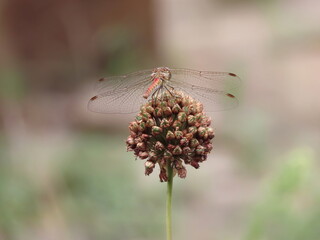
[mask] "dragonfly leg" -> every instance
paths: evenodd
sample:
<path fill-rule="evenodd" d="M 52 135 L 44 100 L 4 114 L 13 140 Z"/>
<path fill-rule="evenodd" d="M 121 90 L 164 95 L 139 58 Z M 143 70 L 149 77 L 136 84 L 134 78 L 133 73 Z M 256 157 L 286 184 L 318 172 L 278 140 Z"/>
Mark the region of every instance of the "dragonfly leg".
<path fill-rule="evenodd" d="M 156 103 L 154 100 L 156 99 L 154 97 L 155 93 L 154 91 L 151 96 L 151 101 L 152 107 L 154 107 Z"/>
<path fill-rule="evenodd" d="M 161 99 L 159 100 L 163 101 L 165 96 L 164 95 L 163 87 L 162 86 L 160 87 L 159 88 Z"/>
<path fill-rule="evenodd" d="M 173 93 L 171 92 L 172 91 L 175 89 L 172 87 L 170 87 L 171 89 L 171 91 L 168 89 L 165 85 L 164 87 L 170 94 L 170 95 L 174 97 Z"/>
<path fill-rule="evenodd" d="M 155 108 L 156 107 L 156 103 L 158 98 L 159 92 L 159 88 L 158 88 L 153 92 L 152 97 L 152 104 Z"/>

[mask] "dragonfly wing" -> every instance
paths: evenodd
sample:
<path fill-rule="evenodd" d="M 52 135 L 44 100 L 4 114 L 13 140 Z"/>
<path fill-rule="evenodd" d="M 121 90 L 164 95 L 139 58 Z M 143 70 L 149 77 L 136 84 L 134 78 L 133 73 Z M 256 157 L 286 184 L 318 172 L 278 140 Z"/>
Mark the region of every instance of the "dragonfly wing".
<path fill-rule="evenodd" d="M 200 71 L 188 69 L 171 69 L 172 76 L 171 79 L 176 82 L 187 83 L 204 88 L 213 89 L 215 90 L 226 91 L 237 88 L 241 85 L 241 81 L 239 77 L 234 73 L 222 72 L 204 71 Z"/>
<path fill-rule="evenodd" d="M 131 113 L 138 112 L 141 104 L 147 101 L 143 96 L 150 84 L 150 79 L 147 80 L 138 82 L 139 83 L 129 85 L 129 86 L 103 92 L 99 93 L 90 99 L 88 104 L 88 108 L 90 111 L 102 113 Z"/>
<path fill-rule="evenodd" d="M 176 90 L 181 91 L 192 97 L 196 100 L 200 102 L 204 105 L 204 110 L 208 112 L 226 110 L 234 108 L 239 105 L 238 104 L 238 100 L 233 94 L 220 90 L 211 89 L 193 85 L 188 83 L 183 83 L 179 82 L 171 81 L 169 85 Z"/>
<path fill-rule="evenodd" d="M 112 90 L 116 91 L 120 89 L 122 89 L 126 87 L 128 88 L 139 85 L 140 83 L 142 84 L 147 80 L 151 78 L 151 76 L 152 70 L 142 70 L 144 71 L 140 71 L 121 76 L 117 76 L 104 78 L 99 79 L 95 86 L 95 90 L 97 94 L 98 94 Z"/>

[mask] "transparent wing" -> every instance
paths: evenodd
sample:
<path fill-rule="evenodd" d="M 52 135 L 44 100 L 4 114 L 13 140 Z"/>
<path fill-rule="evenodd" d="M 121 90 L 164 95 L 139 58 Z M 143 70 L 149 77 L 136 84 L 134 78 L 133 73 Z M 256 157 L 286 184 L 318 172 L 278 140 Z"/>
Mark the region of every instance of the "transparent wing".
<path fill-rule="evenodd" d="M 104 113 L 131 113 L 139 111 L 139 107 L 145 100 L 143 95 L 151 83 L 152 81 L 151 76 L 152 70 L 144 70 L 121 76 L 109 77 L 100 79 L 95 86 L 95 95 L 90 100 L 88 104 L 88 108 L 90 111 Z"/>
<path fill-rule="evenodd" d="M 95 86 L 94 90 L 95 90 L 96 94 L 100 94 L 100 93 L 112 91 L 116 91 L 123 88 L 130 88 L 137 85 L 142 84 L 147 80 L 151 78 L 150 76 L 152 72 L 152 70 L 142 70 L 144 71 L 140 71 L 121 76 L 116 76 L 104 78 L 99 79 Z"/>
<path fill-rule="evenodd" d="M 224 90 L 206 88 L 187 83 L 171 81 L 168 85 L 176 90 L 181 91 L 187 94 L 202 103 L 205 111 L 209 112 L 226 110 L 234 108 L 238 105 L 238 101 L 236 97 L 232 94 L 228 92 L 222 91 Z"/>
<path fill-rule="evenodd" d="M 168 84 L 170 86 L 177 90 L 180 90 L 193 97 L 204 104 L 206 111 L 216 111 L 229 109 L 237 106 L 238 102 L 235 96 L 230 90 L 237 88 L 240 84 L 240 79 L 234 73 L 220 72 L 201 71 L 186 69 L 172 69 L 171 72 L 172 76 Z M 99 80 L 95 87 L 96 95 L 89 100 L 88 109 L 95 112 L 108 113 L 131 113 L 139 111 L 139 106 L 146 101 L 143 97 L 143 95 L 152 82 L 151 76 L 152 70 L 144 70 L 141 71 L 122 76 L 103 78 Z"/>
<path fill-rule="evenodd" d="M 202 71 L 193 70 L 189 69 L 170 69 L 172 75 L 171 80 L 175 82 L 177 86 L 179 82 L 180 83 L 188 83 L 192 85 L 213 90 L 227 91 L 229 90 L 238 88 L 241 84 L 241 80 L 236 74 L 232 73 L 224 72 Z"/>
<path fill-rule="evenodd" d="M 114 90 L 110 90 L 99 94 L 93 97 L 89 100 L 88 107 L 90 111 L 102 113 L 131 113 L 138 112 L 142 104 L 147 101 L 143 97 L 143 95 L 151 83 L 150 79 L 140 82 L 135 85 L 130 85 L 130 87 L 124 87 Z"/>

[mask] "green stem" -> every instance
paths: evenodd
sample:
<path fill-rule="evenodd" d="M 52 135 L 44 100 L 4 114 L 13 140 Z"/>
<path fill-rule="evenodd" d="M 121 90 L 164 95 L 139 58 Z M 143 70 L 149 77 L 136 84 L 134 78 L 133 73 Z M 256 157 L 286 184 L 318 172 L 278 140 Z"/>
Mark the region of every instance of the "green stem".
<path fill-rule="evenodd" d="M 171 212 L 172 200 L 172 196 L 173 178 L 173 169 L 170 163 L 170 161 L 167 161 L 167 171 L 168 175 L 167 188 L 167 197 L 166 216 L 166 224 L 167 240 L 172 240 L 172 216 Z"/>

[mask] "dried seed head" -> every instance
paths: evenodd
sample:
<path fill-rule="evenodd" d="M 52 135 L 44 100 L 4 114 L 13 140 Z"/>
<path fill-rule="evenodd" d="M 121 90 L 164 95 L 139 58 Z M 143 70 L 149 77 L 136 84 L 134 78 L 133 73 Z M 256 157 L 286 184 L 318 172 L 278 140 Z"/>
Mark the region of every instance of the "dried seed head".
<path fill-rule="evenodd" d="M 128 151 L 133 151 L 138 158 L 145 160 L 145 174 L 148 175 L 152 173 L 157 163 L 160 168 L 160 172 L 159 177 L 162 182 L 168 180 L 167 167 L 169 163 L 173 167 L 174 173 L 181 178 L 185 178 L 187 173 L 185 164 L 193 166 L 195 168 L 199 168 L 199 163 L 205 161 L 213 147 L 211 141 L 214 136 L 214 130 L 210 127 L 211 121 L 203 112 L 203 105 L 181 92 L 172 90 L 170 93 L 166 92 L 160 93 L 157 97 L 150 100 L 140 108 L 140 112 L 136 117 L 134 121 L 129 124 L 130 135 L 126 141 Z"/>

